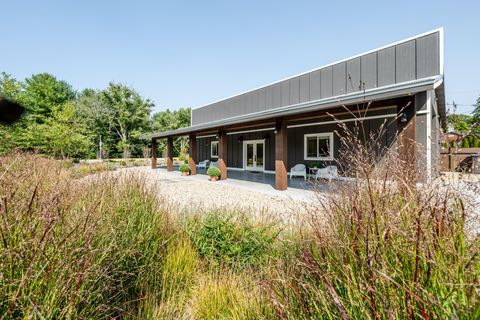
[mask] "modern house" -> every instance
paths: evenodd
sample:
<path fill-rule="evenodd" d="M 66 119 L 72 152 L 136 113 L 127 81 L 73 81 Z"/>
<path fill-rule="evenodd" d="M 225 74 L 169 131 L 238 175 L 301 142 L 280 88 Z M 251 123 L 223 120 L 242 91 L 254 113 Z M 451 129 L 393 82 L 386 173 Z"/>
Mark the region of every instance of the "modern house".
<path fill-rule="evenodd" d="M 342 162 L 342 156 L 339 152 L 339 137 L 334 133 L 341 121 L 350 127 L 360 120 L 369 131 L 376 131 L 383 123 L 389 122 L 382 141 L 385 147 L 396 148 L 400 157 L 410 162 L 421 157 L 425 159 L 428 174 L 436 170 L 439 152 L 440 127 L 445 124 L 443 29 L 438 29 L 349 58 L 230 97 L 193 109 L 190 127 L 147 135 L 145 139 L 152 139 L 152 167 L 157 167 L 157 139 L 167 139 L 167 170 L 173 170 L 172 138 L 188 135 L 190 139 L 190 161 L 191 174 L 196 174 L 196 165 L 199 161 L 216 159 L 221 172 L 221 179 L 227 179 L 229 170 L 252 170 L 275 174 L 275 189 L 283 190 L 287 189 L 289 169 L 297 164 L 313 165 L 313 163 L 325 165 Z M 349 109 L 358 116 L 353 116 Z"/>

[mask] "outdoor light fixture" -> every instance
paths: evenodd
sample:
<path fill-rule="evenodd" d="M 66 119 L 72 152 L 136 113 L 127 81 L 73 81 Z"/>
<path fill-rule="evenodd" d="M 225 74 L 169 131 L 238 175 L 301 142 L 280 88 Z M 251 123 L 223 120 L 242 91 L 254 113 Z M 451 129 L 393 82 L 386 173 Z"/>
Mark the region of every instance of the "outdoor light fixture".
<path fill-rule="evenodd" d="M 403 123 L 407 123 L 408 121 L 409 115 L 408 117 L 407 111 L 404 111 L 401 116 L 400 118 L 400 122 Z"/>

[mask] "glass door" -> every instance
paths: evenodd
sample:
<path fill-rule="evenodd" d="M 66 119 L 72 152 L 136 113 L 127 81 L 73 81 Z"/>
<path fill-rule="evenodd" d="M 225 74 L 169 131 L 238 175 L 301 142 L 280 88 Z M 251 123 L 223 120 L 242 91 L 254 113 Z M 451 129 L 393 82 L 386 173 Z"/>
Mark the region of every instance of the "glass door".
<path fill-rule="evenodd" d="M 244 155 L 245 159 L 244 162 L 244 166 L 246 170 L 257 171 L 264 171 L 264 140 L 257 140 L 253 141 L 244 141 Z"/>

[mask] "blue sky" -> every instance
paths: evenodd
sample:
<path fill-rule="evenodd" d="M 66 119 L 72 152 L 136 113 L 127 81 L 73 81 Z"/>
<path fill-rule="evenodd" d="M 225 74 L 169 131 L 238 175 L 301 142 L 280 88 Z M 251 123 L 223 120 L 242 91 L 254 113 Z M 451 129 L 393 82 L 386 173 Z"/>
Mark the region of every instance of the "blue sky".
<path fill-rule="evenodd" d="M 480 1 L 253 1 L 100 1 L 9 1 L 1 0 L 2 49 L 0 53 L 0 70 L 22 79 L 35 73 L 48 72 L 71 83 L 76 89 L 91 88 L 103 88 L 111 81 L 128 84 L 156 103 L 155 110 L 195 107 L 302 72 L 442 26 L 445 28 L 445 80 L 447 101 L 459 103 L 458 112 L 469 112 L 474 108 L 462 105 L 472 105 L 480 93 L 480 59 Z"/>

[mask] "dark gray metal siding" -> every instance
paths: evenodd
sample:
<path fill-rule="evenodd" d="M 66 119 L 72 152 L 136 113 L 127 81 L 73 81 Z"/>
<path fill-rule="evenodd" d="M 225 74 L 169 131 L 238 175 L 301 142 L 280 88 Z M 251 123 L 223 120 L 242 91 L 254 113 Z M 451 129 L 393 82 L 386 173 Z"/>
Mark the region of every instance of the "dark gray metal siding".
<path fill-rule="evenodd" d="M 423 78 L 440 74 L 440 32 L 437 31 L 426 35 L 329 66 L 261 88 L 196 109 L 192 110 L 192 124 L 195 125 L 247 114 L 296 104 L 364 90 Z"/>
<path fill-rule="evenodd" d="M 251 132 L 227 135 L 227 167 L 238 168 L 243 168 L 243 141 L 254 140 L 265 140 L 265 170 L 270 171 L 275 171 L 275 145 L 274 132 L 272 131 Z M 211 153 L 211 141 L 217 141 L 216 137 L 197 138 L 197 153 L 198 161 L 209 160 L 216 161 L 216 159 L 210 157 Z"/>

